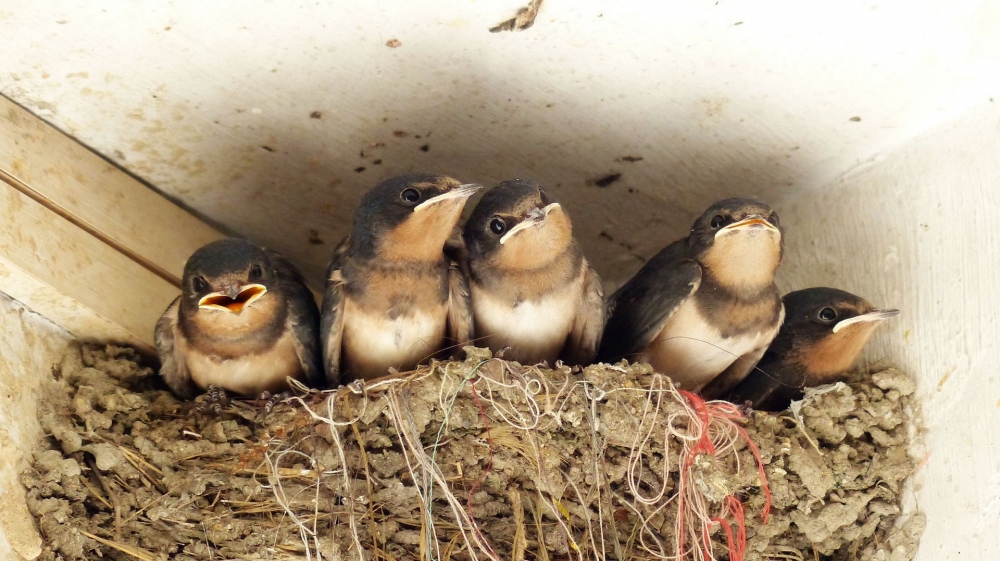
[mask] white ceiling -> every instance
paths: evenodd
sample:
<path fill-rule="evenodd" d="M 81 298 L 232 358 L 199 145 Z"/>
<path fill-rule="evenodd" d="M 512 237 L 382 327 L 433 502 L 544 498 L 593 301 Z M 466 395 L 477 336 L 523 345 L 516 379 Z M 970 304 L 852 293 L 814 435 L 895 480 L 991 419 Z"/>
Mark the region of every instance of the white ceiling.
<path fill-rule="evenodd" d="M 1000 5 L 973 1 L 809 2 L 777 0 L 619 3 L 573 0 L 546 0 L 533 27 L 523 32 L 490 33 L 488 29 L 518 11 L 519 1 L 427 0 L 312 2 L 179 0 L 172 2 L 2 0 L 0 6 L 0 91 L 210 220 L 288 254 L 317 280 L 335 244 L 345 232 L 360 192 L 387 176 L 416 169 L 489 184 L 514 176 L 531 176 L 548 183 L 574 216 L 579 237 L 601 273 L 614 283 L 689 226 L 690 218 L 715 199 L 738 193 L 780 201 L 787 192 L 822 187 L 852 168 L 1000 93 Z M 600 188 L 594 180 L 619 173 L 620 180 Z"/>

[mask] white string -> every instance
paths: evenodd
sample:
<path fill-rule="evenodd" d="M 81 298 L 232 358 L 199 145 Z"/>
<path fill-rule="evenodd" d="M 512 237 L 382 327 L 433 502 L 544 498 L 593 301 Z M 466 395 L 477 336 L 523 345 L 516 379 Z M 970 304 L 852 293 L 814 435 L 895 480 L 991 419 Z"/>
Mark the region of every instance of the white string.
<path fill-rule="evenodd" d="M 681 561 L 676 543 L 671 552 L 661 538 L 663 523 L 673 515 L 675 539 L 679 545 L 682 534 L 686 545 L 683 557 L 699 561 L 715 561 L 710 547 L 704 552 L 702 544 L 712 526 L 712 507 L 695 483 L 697 467 L 690 455 L 705 434 L 714 447 L 718 463 L 733 456 L 738 474 L 741 464 L 736 449 L 740 434 L 732 420 L 719 415 L 710 415 L 708 424 L 703 423 L 697 411 L 664 374 L 648 374 L 649 387 L 599 386 L 563 370 L 544 372 L 537 367 L 519 368 L 502 360 L 492 359 L 490 368 L 470 369 L 469 363 L 438 363 L 409 375 L 394 376 L 369 383 L 357 382 L 349 386 L 353 401 L 361 401 L 360 412 L 347 421 L 336 421 L 335 395 L 326 398 L 324 415 L 314 411 L 299 397 L 292 398 L 314 419 L 327 425 L 342 469 L 340 486 L 348 508 L 348 521 L 359 560 L 363 555 L 345 447 L 337 428 L 360 422 L 368 413 L 372 394 L 380 393 L 385 405 L 383 412 L 395 433 L 414 488 L 421 503 L 427 540 L 426 561 L 439 561 L 444 551 L 435 529 L 434 505 L 444 504 L 459 531 L 467 556 L 473 561 L 501 561 L 469 511 L 448 484 L 440 466 L 421 441 L 405 392 L 412 383 L 438 383 L 437 406 L 443 413 L 440 437 L 450 433 L 452 420 L 447 413 L 459 395 L 466 399 L 475 391 L 490 422 L 518 430 L 534 456 L 532 463 L 537 466 L 538 498 L 569 542 L 571 556 L 583 561 L 585 549 L 592 560 L 606 560 L 609 538 L 604 530 L 608 522 L 603 489 L 607 486 L 607 499 L 626 507 L 638 521 L 637 547 L 654 560 Z M 591 436 L 590 467 L 582 477 L 594 481 L 589 488 L 581 488 L 581 483 L 567 478 L 561 492 L 551 486 L 536 436 L 563 426 L 571 402 L 584 404 Z M 615 396 L 624 392 L 638 394 L 641 404 L 625 464 L 624 482 L 628 497 L 615 492 L 604 472 L 606 447 L 600 444 L 602 407 L 618 407 L 624 401 Z M 288 451 L 267 458 L 279 503 L 298 529 L 309 559 L 321 560 L 318 547 L 319 489 L 322 477 L 336 471 L 317 474 L 315 509 L 311 527 L 297 517 L 280 482 L 280 469 Z M 561 497 L 569 490 L 577 501 L 573 516 L 567 518 Z M 673 488 L 671 469 L 684 471 L 685 489 Z M 617 551 L 623 551 L 616 532 L 612 537 Z M 683 490 L 683 514 L 675 508 Z M 436 445 L 437 454 L 448 441 L 442 437 Z M 717 517 L 725 513 L 725 506 L 718 506 Z M 585 536 L 585 543 L 576 542 L 575 535 Z"/>

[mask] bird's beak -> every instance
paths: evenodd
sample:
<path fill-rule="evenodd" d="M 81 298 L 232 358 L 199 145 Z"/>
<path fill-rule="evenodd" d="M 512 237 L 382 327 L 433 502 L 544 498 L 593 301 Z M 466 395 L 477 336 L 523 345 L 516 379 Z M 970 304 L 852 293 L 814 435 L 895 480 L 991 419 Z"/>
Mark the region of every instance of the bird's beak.
<path fill-rule="evenodd" d="M 751 215 L 740 221 L 734 223 L 722 228 L 716 233 L 716 237 L 722 234 L 737 231 L 759 229 L 768 229 L 776 232 L 780 232 L 777 228 L 763 217 L 759 215 Z"/>
<path fill-rule="evenodd" d="M 532 227 L 541 225 L 552 211 L 562 208 L 558 203 L 552 203 L 544 207 L 532 209 L 526 218 L 517 224 L 500 239 L 500 244 L 504 244 L 507 240 L 519 232 Z"/>
<path fill-rule="evenodd" d="M 261 297 L 267 292 L 267 288 L 260 284 L 230 285 L 225 291 L 213 292 L 199 299 L 199 308 L 226 310 L 235 314 L 239 314 L 248 306 Z"/>
<path fill-rule="evenodd" d="M 461 199 L 463 201 L 482 188 L 480 184 L 463 184 L 425 201 L 413 208 L 414 212 L 418 212 L 428 207 L 444 201 L 455 199 Z"/>
<path fill-rule="evenodd" d="M 897 315 L 901 312 L 896 309 L 890 309 L 888 310 L 878 310 L 850 318 L 841 321 L 836 324 L 833 329 L 833 334 L 848 326 L 861 323 L 879 322 Z"/>

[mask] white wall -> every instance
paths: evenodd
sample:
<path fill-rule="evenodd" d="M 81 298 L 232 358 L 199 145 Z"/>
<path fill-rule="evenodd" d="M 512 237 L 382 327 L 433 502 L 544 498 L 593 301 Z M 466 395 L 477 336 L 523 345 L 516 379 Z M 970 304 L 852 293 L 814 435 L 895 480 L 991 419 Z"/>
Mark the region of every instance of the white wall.
<path fill-rule="evenodd" d="M 916 505 L 927 514 L 928 525 L 918 554 L 919 561 L 1000 559 L 1000 371 L 1000 130 L 1000 103 L 999 99 L 866 164 L 817 191 L 796 193 L 777 201 L 788 233 L 782 284 L 792 289 L 821 285 L 840 287 L 864 296 L 877 305 L 901 308 L 902 314 L 878 334 L 866 356 L 899 364 L 917 378 L 924 424 L 927 461 L 915 478 Z"/>
<path fill-rule="evenodd" d="M 214 221 L 287 253 L 318 280 L 363 190 L 386 176 L 410 170 L 436 171 L 485 184 L 524 174 L 547 182 L 577 220 L 577 234 L 600 271 L 613 282 L 689 226 L 691 216 L 716 199 L 742 192 L 775 199 L 785 191 L 819 187 L 870 157 L 1000 95 L 1000 4 L 986 0 L 912 0 L 629 2 L 546 0 L 533 27 L 520 33 L 488 33 L 490 27 L 514 14 L 527 0 L 332 0 L 305 2 L 176 0 L 168 3 L 131 0 L 4 0 L 0 5 L 0 91 Z M 603 189 L 587 183 L 611 172 L 622 173 L 621 180 Z M 639 162 L 616 161 L 625 156 L 642 156 Z"/>
<path fill-rule="evenodd" d="M 34 519 L 25 506 L 24 490 L 18 477 L 30 464 L 31 454 L 42 435 L 42 430 L 37 419 L 37 405 L 42 396 L 43 385 L 50 380 L 53 366 L 59 364 L 70 344 L 70 337 L 63 330 L 0 293 L 0 547 L 0 560 L 18 561 L 23 558 L 33 559 L 40 554 L 41 539 L 36 530 Z"/>
<path fill-rule="evenodd" d="M 995 527 L 1000 517 L 1000 389 L 996 369 L 1000 198 L 1000 4 L 986 0 L 847 0 L 823 3 L 782 0 L 608 3 L 597 0 L 546 0 L 534 27 L 524 32 L 491 34 L 486 29 L 513 14 L 522 1 L 412 0 L 289 2 L 176 0 L 172 3 L 5 0 L 0 7 L 0 91 L 208 218 L 289 254 L 317 279 L 363 190 L 387 175 L 412 170 L 438 171 L 486 184 L 520 174 L 546 181 L 573 215 L 583 247 L 612 286 L 624 280 L 646 258 L 687 229 L 693 217 L 713 200 L 734 194 L 757 195 L 773 201 L 789 231 L 782 286 L 834 285 L 904 311 L 876 340 L 869 355 L 901 364 L 918 377 L 927 426 L 928 461 L 919 474 L 916 499 L 929 521 L 919 561 L 1000 559 Z M 593 178 L 619 171 L 623 178 L 605 189 L 591 185 Z M 638 163 L 619 162 L 623 156 L 642 156 Z"/>

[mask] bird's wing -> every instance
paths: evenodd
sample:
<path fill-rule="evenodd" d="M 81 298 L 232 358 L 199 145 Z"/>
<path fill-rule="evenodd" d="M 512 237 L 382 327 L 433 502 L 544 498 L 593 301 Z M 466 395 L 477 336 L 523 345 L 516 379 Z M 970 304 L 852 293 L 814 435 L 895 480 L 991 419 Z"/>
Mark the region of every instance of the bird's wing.
<path fill-rule="evenodd" d="M 474 329 L 471 298 L 471 293 L 468 280 L 458 264 L 453 262 L 450 266 L 448 271 L 449 291 L 448 316 L 447 318 L 449 343 L 455 345 L 455 350 L 460 350 L 462 346 L 470 344 L 474 337 Z M 455 354 L 451 352 L 447 354 Z"/>
<path fill-rule="evenodd" d="M 636 275 L 612 295 L 608 302 L 608 317 L 597 358 L 603 362 L 614 362 L 623 358 L 632 358 L 651 344 L 673 314 L 700 286 L 702 271 L 697 262 L 685 256 L 686 239 L 682 239 L 666 247 L 649 261 Z"/>
<path fill-rule="evenodd" d="M 726 397 L 728 393 L 738 386 L 753 370 L 767 349 L 766 347 L 762 347 L 739 357 L 719 375 L 709 381 L 700 391 L 701 395 L 706 399 L 721 399 Z"/>
<path fill-rule="evenodd" d="M 305 383 L 310 387 L 320 387 L 323 383 L 323 368 L 320 356 L 319 332 L 320 316 L 313 294 L 308 288 L 300 271 L 283 257 L 273 252 L 269 252 L 278 274 L 278 280 L 286 297 L 289 308 L 285 327 L 294 331 L 294 346 L 305 377 Z"/>
<path fill-rule="evenodd" d="M 198 388 L 192 380 L 184 357 L 176 344 L 176 338 L 181 336 L 177 326 L 180 297 L 177 297 L 167 308 L 157 323 L 154 332 L 154 340 L 161 364 L 160 375 L 172 391 L 179 397 L 186 399 L 192 399 L 198 392 Z"/>
<path fill-rule="evenodd" d="M 793 399 L 800 399 L 802 394 L 802 375 L 796 374 L 794 365 L 783 367 L 775 360 L 768 360 L 774 356 L 766 354 L 759 365 L 755 368 L 726 395 L 726 400 L 739 405 L 748 401 L 752 404 L 753 409 L 765 411 L 778 411 L 787 409 Z"/>
<path fill-rule="evenodd" d="M 345 304 L 344 281 L 341 271 L 349 243 L 349 238 L 345 238 L 335 250 L 332 260 L 328 268 L 323 302 L 321 308 L 320 335 L 320 342 L 322 349 L 322 361 L 328 387 L 338 387 L 341 376 L 340 367 Z"/>
<path fill-rule="evenodd" d="M 701 394 L 707 399 L 719 399 L 724 398 L 745 379 L 753 372 L 758 373 L 760 372 L 755 368 L 765 355 L 772 344 L 773 340 L 761 347 L 739 357 L 725 370 L 706 384 L 701 390 Z M 779 325 L 783 323 L 785 318 L 785 305 L 781 304 L 780 313 L 778 321 Z"/>
<path fill-rule="evenodd" d="M 606 309 L 603 288 L 601 280 L 597 273 L 584 261 L 585 272 L 584 277 L 583 294 L 577 308 L 573 326 L 562 354 L 564 361 L 570 364 L 585 366 L 591 364 L 594 360 L 600 343 L 606 320 Z"/>
<path fill-rule="evenodd" d="M 459 226 L 456 226 L 445 243 L 443 251 L 446 257 L 456 264 L 467 274 L 466 267 L 468 263 L 468 251 L 463 239 L 462 230 Z"/>

